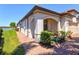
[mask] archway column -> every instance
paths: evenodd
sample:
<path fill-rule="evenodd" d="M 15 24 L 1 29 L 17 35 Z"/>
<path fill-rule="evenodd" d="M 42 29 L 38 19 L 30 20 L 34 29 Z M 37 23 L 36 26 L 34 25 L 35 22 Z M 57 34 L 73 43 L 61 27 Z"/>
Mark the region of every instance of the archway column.
<path fill-rule="evenodd" d="M 65 20 L 64 25 L 64 30 L 67 32 L 68 31 L 69 23 L 67 20 Z"/>
<path fill-rule="evenodd" d="M 38 41 L 40 41 L 40 35 L 43 30 L 43 19 L 35 19 L 36 21 L 35 33 L 35 39 Z"/>
<path fill-rule="evenodd" d="M 59 20 L 58 23 L 58 31 L 61 31 L 61 25 Z"/>
<path fill-rule="evenodd" d="M 28 19 L 28 24 L 27 28 L 28 26 L 27 31 L 27 36 L 31 38 L 32 38 L 31 29 L 31 21 L 32 20 Z"/>

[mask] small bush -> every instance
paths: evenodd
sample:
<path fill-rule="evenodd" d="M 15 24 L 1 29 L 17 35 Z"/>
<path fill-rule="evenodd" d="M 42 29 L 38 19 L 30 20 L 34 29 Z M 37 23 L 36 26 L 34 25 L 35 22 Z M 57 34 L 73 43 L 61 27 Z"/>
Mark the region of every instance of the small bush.
<path fill-rule="evenodd" d="M 68 32 L 62 31 L 60 31 L 61 35 L 67 36 Z"/>
<path fill-rule="evenodd" d="M 51 37 L 49 37 L 53 34 L 52 33 L 47 31 L 42 31 L 44 32 L 41 32 L 40 42 L 44 44 L 50 45 L 51 43 Z"/>
<path fill-rule="evenodd" d="M 61 36 L 60 37 L 61 41 L 59 42 L 65 42 L 65 40 L 67 36 L 68 32 L 62 31 L 60 31 Z"/>

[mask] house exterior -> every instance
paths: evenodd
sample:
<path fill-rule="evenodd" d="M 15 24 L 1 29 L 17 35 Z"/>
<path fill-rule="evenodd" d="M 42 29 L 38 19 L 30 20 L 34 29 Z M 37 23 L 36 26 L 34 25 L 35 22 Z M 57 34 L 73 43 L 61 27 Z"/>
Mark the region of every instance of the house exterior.
<path fill-rule="evenodd" d="M 61 30 L 66 31 L 70 31 L 74 33 L 79 33 L 79 19 L 78 15 L 79 17 L 79 12 L 74 9 L 72 9 L 62 13 L 60 13 L 46 9 L 38 6 L 34 6 L 30 12 L 29 10 L 29 13 L 22 18 L 18 23 L 17 26 L 19 29 L 19 31 L 23 33 L 27 36 L 31 38 L 33 38 L 37 40 L 38 42 L 40 39 L 40 33 L 45 30 L 52 32 L 61 31 Z"/>

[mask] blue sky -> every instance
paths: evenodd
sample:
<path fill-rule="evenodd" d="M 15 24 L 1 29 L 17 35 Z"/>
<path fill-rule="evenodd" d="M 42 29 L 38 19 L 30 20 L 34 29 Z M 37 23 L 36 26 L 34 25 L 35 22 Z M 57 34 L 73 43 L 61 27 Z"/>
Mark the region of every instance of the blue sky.
<path fill-rule="evenodd" d="M 33 4 L 0 4 L 0 26 L 7 26 L 11 23 L 9 22 L 16 22 L 17 23 L 20 19 L 21 21 L 22 17 L 24 17 L 28 12 L 29 11 L 36 5 Z M 45 4 L 41 5 L 38 6 L 40 6 L 54 11 L 61 12 L 62 12 L 66 11 L 70 9 L 75 9 L 79 11 L 79 5 L 75 4 Z"/>

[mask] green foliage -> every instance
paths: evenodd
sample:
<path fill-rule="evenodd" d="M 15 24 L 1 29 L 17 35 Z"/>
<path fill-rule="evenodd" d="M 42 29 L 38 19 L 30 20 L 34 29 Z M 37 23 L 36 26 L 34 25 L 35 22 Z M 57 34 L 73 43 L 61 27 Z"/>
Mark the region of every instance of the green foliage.
<path fill-rule="evenodd" d="M 41 35 L 40 39 L 42 40 L 39 41 L 45 44 L 50 44 L 51 42 L 51 38 L 49 37 L 53 34 L 52 33 L 47 31 L 43 31 L 42 33 L 41 31 Z"/>
<path fill-rule="evenodd" d="M 11 27 L 15 27 L 16 25 L 16 23 L 15 22 L 11 22 L 10 25 Z"/>
<path fill-rule="evenodd" d="M 2 27 L 1 29 L 0 27 L 0 33 L 4 32 L 3 31 Z"/>
<path fill-rule="evenodd" d="M 65 39 L 68 34 L 68 32 L 62 31 L 60 31 L 61 36 L 60 37 L 61 41 L 59 42 L 65 42 Z"/>
<path fill-rule="evenodd" d="M 9 53 L 9 55 L 19 46 L 20 42 L 18 40 L 15 30 L 4 30 L 3 33 L 4 42 L 3 47 L 3 54 L 8 55 Z"/>
<path fill-rule="evenodd" d="M 68 32 L 62 31 L 60 31 L 60 34 L 66 36 L 67 36 Z"/>
<path fill-rule="evenodd" d="M 3 30 L 4 29 L 0 28 L 0 54 L 2 54 L 2 50 L 3 44 L 2 34 Z"/>
<path fill-rule="evenodd" d="M 16 49 L 15 50 L 12 54 L 13 55 L 24 55 L 25 53 L 24 47 L 20 45 L 21 46 L 16 47 L 18 48 Z"/>

